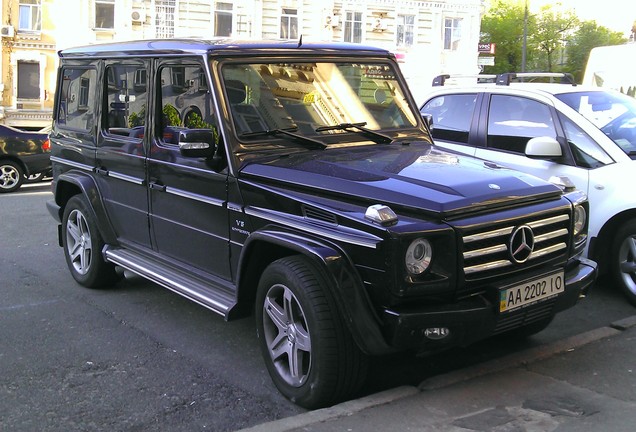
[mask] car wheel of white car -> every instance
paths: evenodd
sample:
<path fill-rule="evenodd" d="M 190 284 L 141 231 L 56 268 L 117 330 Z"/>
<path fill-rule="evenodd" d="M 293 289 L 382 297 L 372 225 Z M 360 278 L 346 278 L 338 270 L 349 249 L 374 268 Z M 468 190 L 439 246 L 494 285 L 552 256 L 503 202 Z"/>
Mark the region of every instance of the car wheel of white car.
<path fill-rule="evenodd" d="M 22 170 L 20 166 L 16 163 L 12 161 L 0 161 L 0 193 L 12 192 L 20 188 L 24 180 L 24 175 Z"/>
<path fill-rule="evenodd" d="M 278 390 L 294 403 L 309 409 L 324 407 L 354 396 L 366 377 L 367 359 L 354 342 L 340 314 L 323 275 L 305 257 L 292 256 L 277 260 L 268 266 L 262 276 L 258 286 L 256 306 L 256 321 L 259 344 L 269 373 Z"/>
<path fill-rule="evenodd" d="M 630 303 L 636 306 L 636 221 L 630 221 L 620 228 L 616 235 L 612 249 L 612 274 L 615 280 L 620 286 Z"/>

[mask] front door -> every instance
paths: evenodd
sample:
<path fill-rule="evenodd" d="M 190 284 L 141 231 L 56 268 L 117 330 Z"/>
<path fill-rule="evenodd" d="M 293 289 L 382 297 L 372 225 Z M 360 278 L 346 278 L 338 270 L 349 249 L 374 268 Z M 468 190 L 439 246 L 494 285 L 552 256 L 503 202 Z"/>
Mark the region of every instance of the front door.
<path fill-rule="evenodd" d="M 217 123 L 203 65 L 195 61 L 159 61 L 155 86 L 157 94 L 155 115 L 157 119 L 148 161 L 151 230 L 154 246 L 157 252 L 211 275 L 230 280 L 227 198 L 227 170 L 217 172 L 208 159 L 181 156 L 177 142 L 179 131 L 186 128 L 203 129 L 215 129 Z"/>

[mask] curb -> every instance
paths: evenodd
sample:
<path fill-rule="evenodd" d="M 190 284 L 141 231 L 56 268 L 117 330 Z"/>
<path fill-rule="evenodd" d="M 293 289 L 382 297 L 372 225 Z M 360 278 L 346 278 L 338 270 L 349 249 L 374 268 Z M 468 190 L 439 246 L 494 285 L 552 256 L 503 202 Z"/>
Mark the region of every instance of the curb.
<path fill-rule="evenodd" d="M 396 388 L 377 393 L 375 394 L 329 407 L 266 423 L 238 431 L 239 432 L 283 432 L 305 427 L 309 425 L 324 422 L 338 418 L 350 416 L 366 409 L 396 401 L 420 393 L 416 387 L 410 386 L 401 386 Z"/>
<path fill-rule="evenodd" d="M 285 432 L 305 427 L 311 425 L 353 415 L 361 411 L 378 406 L 394 402 L 423 392 L 442 388 L 482 376 L 517 367 L 541 360 L 560 353 L 571 351 L 596 341 L 614 336 L 629 328 L 636 327 L 636 315 L 612 323 L 608 326 L 599 328 L 566 338 L 562 340 L 541 346 L 531 348 L 480 364 L 427 379 L 417 386 L 401 386 L 358 399 L 342 403 L 331 407 L 317 410 L 243 429 L 236 432 Z"/>

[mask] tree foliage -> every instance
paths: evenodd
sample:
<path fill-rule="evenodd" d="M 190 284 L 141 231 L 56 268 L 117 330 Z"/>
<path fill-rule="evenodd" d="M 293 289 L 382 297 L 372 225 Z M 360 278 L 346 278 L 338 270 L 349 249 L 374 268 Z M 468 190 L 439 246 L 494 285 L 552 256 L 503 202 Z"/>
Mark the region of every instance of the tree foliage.
<path fill-rule="evenodd" d="M 595 21 L 580 21 L 572 10 L 564 10 L 556 5 L 545 5 L 536 14 L 526 10 L 527 1 L 523 0 L 494 0 L 488 12 L 481 20 L 481 43 L 496 43 L 495 65 L 484 67 L 484 73 L 522 72 L 522 66 L 524 39 L 524 26 L 526 30 L 526 71 L 561 71 L 573 73 L 580 83 L 590 50 L 597 46 L 621 44 L 626 42 L 626 38 L 620 32 L 612 31 L 602 26 L 598 26 Z"/>
<path fill-rule="evenodd" d="M 610 45 L 618 45 L 626 42 L 625 37 L 619 32 L 613 31 L 602 26 L 597 26 L 596 21 L 587 21 L 582 23 L 576 31 L 568 38 L 567 49 L 567 59 L 565 63 L 567 71 L 573 74 L 577 82 L 582 81 L 587 61 L 591 50 L 596 47 Z"/>

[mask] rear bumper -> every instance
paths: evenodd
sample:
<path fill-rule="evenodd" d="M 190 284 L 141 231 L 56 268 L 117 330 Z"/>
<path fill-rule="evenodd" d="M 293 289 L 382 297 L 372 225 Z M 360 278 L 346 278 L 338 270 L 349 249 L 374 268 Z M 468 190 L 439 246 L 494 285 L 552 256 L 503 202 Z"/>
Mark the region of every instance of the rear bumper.
<path fill-rule="evenodd" d="M 521 309 L 501 314 L 498 310 L 498 304 L 482 296 L 475 296 L 453 304 L 431 306 L 425 309 L 402 311 L 386 310 L 384 314 L 386 328 L 387 344 L 398 350 L 434 351 L 457 346 L 465 346 L 488 337 L 553 317 L 558 312 L 574 306 L 583 295 L 584 297 L 597 277 L 597 267 L 595 262 L 585 259 L 580 259 L 577 265 L 571 267 L 565 274 L 565 291 L 558 296 L 539 302 Z M 449 329 L 448 334 L 441 338 L 439 334 L 426 335 L 426 329 L 435 329 L 437 328 Z"/>

